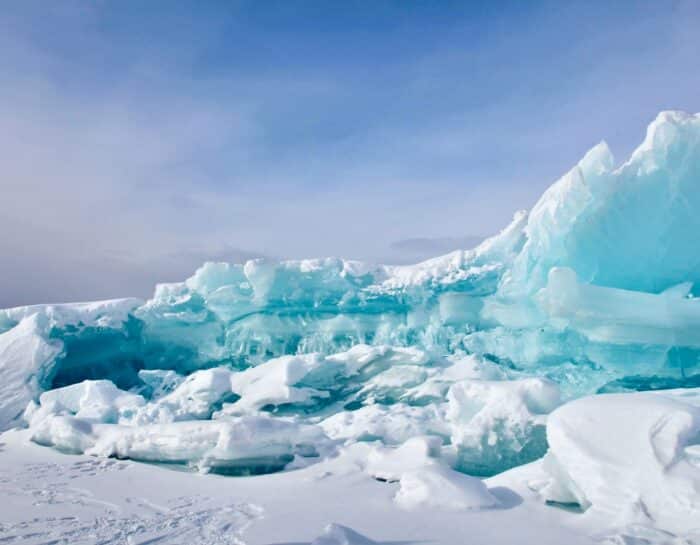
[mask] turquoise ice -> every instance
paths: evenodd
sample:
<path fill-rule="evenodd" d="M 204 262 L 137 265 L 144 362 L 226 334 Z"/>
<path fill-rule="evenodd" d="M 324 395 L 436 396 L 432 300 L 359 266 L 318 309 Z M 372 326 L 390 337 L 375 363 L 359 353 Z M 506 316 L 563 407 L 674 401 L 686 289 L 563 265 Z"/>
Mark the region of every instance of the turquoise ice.
<path fill-rule="evenodd" d="M 157 285 L 153 299 L 14 308 L 0 311 L 0 377 L 9 393 L 0 402 L 0 427 L 18 423 L 28 402 L 38 402 L 42 392 L 91 380 L 106 380 L 143 397 L 145 406 L 153 405 L 170 390 L 177 391 L 195 371 L 224 368 L 235 377 L 258 367 L 260 376 L 243 388 L 241 378 L 225 379 L 222 394 L 208 397 L 203 411 L 186 417 L 197 420 L 258 414 L 314 420 L 366 418 L 368 427 L 382 410 L 408 422 L 440 421 L 432 431 L 456 450 L 454 465 L 468 472 L 490 473 L 542 455 L 546 446 L 539 418 L 564 400 L 592 393 L 700 386 L 700 213 L 700 115 L 663 111 L 649 127 L 643 144 L 619 167 L 604 142 L 591 149 L 577 165 L 546 191 L 530 212 L 518 212 L 508 227 L 476 248 L 453 253 L 411 266 L 377 266 L 335 258 L 277 262 L 254 260 L 244 264 L 206 263 L 183 283 Z M 488 404 L 495 394 L 489 385 L 456 401 L 457 383 L 474 380 L 522 384 L 531 378 L 545 382 L 501 391 L 519 417 L 509 420 Z M 473 419 L 488 406 L 492 408 L 482 423 L 498 436 L 492 444 Z M 276 358 L 307 355 L 300 364 Z M 443 407 L 434 416 L 425 416 L 430 408 Z M 343 356 L 359 346 L 366 352 Z M 464 374 L 466 357 L 472 370 Z"/>

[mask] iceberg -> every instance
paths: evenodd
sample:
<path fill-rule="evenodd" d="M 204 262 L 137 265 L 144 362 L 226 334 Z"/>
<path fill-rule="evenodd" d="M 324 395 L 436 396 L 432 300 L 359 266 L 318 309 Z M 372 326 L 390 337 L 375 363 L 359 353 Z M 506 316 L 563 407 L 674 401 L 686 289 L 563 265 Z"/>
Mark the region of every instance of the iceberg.
<path fill-rule="evenodd" d="M 91 303 L 34 306 L 0 310 L 0 430 L 28 422 L 35 441 L 76 452 L 187 464 L 202 470 L 257 472 L 298 466 L 360 441 L 395 448 L 417 436 L 430 437 L 446 466 L 429 474 L 405 478 L 405 495 L 414 499 L 440 486 L 448 469 L 484 477 L 542 457 L 548 449 L 569 482 L 551 481 L 552 498 L 572 498 L 596 506 L 596 495 L 578 490 L 578 480 L 558 453 L 557 416 L 573 400 L 596 394 L 698 387 L 700 382 L 700 255 L 696 245 L 700 226 L 700 115 L 664 111 L 650 125 L 642 145 L 619 167 L 604 142 L 591 149 L 577 165 L 544 193 L 530 212 L 518 212 L 504 230 L 476 246 L 410 266 L 373 265 L 335 258 L 284 261 L 252 260 L 243 264 L 206 263 L 184 282 L 157 285 L 150 301 L 128 299 Z"/>

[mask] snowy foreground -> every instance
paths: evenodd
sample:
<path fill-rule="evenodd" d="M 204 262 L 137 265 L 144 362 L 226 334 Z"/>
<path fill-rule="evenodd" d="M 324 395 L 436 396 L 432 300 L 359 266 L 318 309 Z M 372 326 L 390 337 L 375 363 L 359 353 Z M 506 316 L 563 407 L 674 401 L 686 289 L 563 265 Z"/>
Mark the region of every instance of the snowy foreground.
<path fill-rule="evenodd" d="M 30 443 L 27 430 L 3 433 L 0 453 L 3 543 L 226 543 L 275 544 L 309 543 L 329 545 L 382 543 L 585 544 L 700 543 L 700 445 L 689 444 L 700 436 L 700 389 L 592 397 L 565 405 L 551 415 L 548 431 L 550 451 L 543 459 L 482 481 L 451 470 L 434 452 L 435 441 L 425 437 L 414 438 L 393 449 L 370 443 L 357 443 L 341 448 L 338 455 L 294 471 L 251 477 L 204 475 L 109 458 L 66 455 Z M 557 507 L 544 504 L 543 497 L 563 504 Z"/>
<path fill-rule="evenodd" d="M 154 298 L 0 309 L 0 524 L 0 544 L 165 543 L 217 543 L 347 545 L 431 543 L 441 544 L 576 543 L 700 545 L 700 297 L 700 116 L 665 111 L 650 125 L 644 143 L 618 168 L 605 144 L 598 144 L 528 212 L 517 213 L 511 225 L 473 250 L 459 251 L 412 266 L 375 266 L 338 259 L 236 264 L 206 263 L 183 283 L 157 285 Z"/>

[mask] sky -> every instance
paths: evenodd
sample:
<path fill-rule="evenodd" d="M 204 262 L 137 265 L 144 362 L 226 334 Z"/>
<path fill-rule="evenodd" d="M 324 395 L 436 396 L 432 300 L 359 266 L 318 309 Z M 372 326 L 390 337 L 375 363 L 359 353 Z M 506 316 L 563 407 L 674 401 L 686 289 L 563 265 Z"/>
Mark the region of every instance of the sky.
<path fill-rule="evenodd" d="M 407 263 L 473 244 L 506 226 L 515 211 L 532 206 L 544 189 L 566 172 L 597 142 L 606 140 L 621 163 L 641 141 L 646 127 L 662 109 L 700 110 L 700 1 L 575 2 L 281 1 L 7 1 L 0 10 L 0 306 L 151 295 L 155 283 L 182 280 L 205 260 L 242 261 L 253 257 L 284 258 L 338 256 L 375 262 Z"/>

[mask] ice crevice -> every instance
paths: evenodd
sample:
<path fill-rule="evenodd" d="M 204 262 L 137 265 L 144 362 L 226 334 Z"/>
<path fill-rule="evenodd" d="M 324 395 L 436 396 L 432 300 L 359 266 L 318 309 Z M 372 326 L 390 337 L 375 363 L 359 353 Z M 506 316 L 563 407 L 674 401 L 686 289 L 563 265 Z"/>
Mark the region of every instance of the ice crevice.
<path fill-rule="evenodd" d="M 68 451 L 189 465 L 200 470 L 235 474 L 268 472 L 305 466 L 362 443 L 372 446 L 376 473 L 401 484 L 396 503 L 408 507 L 437 499 L 433 490 L 455 485 L 435 502 L 442 506 L 489 506 L 488 490 L 479 487 L 480 479 L 541 458 L 549 477 L 535 487 L 547 502 L 577 504 L 591 513 L 613 514 L 615 503 L 662 522 L 669 531 L 684 530 L 682 519 L 698 513 L 698 418 L 695 397 L 700 381 L 700 115 L 663 111 L 650 125 L 642 145 L 618 167 L 604 142 L 591 149 L 576 166 L 548 189 L 529 212 L 518 212 L 510 225 L 475 248 L 457 251 L 411 266 L 373 265 L 335 258 L 274 262 L 255 259 L 244 264 L 206 263 L 184 282 L 158 285 L 152 298 L 0 309 L 0 430 L 26 424 L 36 442 Z M 638 489 L 618 452 L 629 452 L 649 476 L 647 488 Z M 392 473 L 387 469 L 407 452 L 423 452 L 421 465 Z M 645 418 L 626 416 L 642 411 Z"/>

